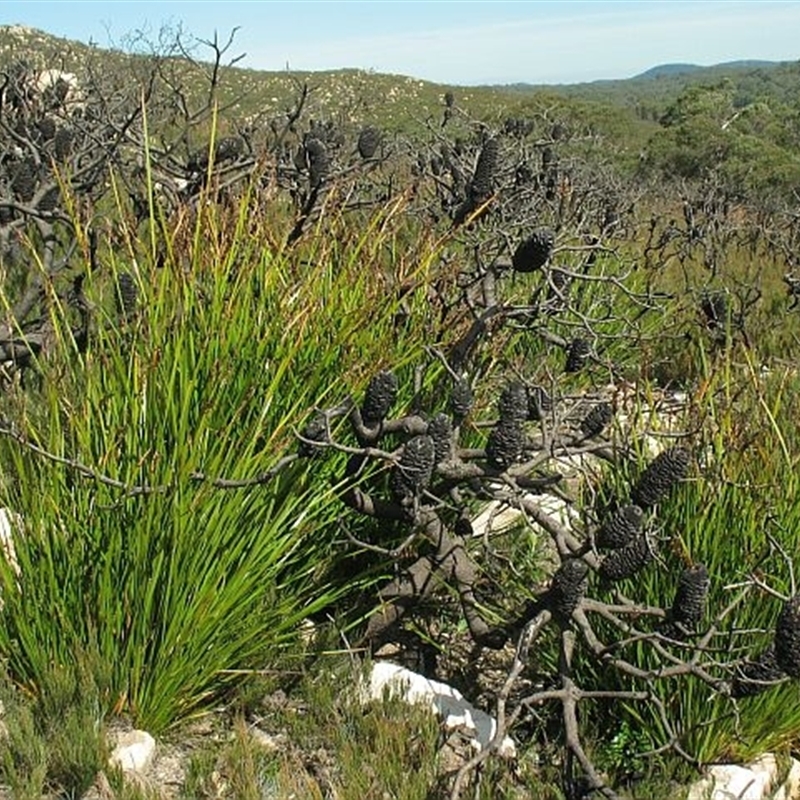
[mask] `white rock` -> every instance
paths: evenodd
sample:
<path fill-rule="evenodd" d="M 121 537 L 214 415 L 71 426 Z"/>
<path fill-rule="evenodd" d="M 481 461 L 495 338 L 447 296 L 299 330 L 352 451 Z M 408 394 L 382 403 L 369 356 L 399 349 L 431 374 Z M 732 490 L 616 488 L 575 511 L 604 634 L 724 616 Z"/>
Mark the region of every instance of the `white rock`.
<path fill-rule="evenodd" d="M 472 737 L 474 747 L 478 750 L 485 748 L 493 738 L 497 730 L 496 720 L 488 714 L 469 703 L 458 690 L 444 683 L 432 680 L 391 662 L 380 661 L 373 664 L 369 679 L 368 698 L 375 700 L 382 699 L 387 691 L 392 696 L 399 696 L 408 703 L 426 706 L 439 715 L 448 730 L 460 730 Z M 497 751 L 503 756 L 510 758 L 516 757 L 516 747 L 514 741 L 506 735 Z"/>
<path fill-rule="evenodd" d="M 797 796 L 797 788 L 800 781 L 800 763 L 794 760 L 788 778 L 780 788 L 773 794 L 778 778 L 778 764 L 774 755 L 768 753 L 758 759 L 747 767 L 735 765 L 716 765 L 710 768 L 707 775 L 690 787 L 687 800 L 769 800 L 786 800 Z"/>
<path fill-rule="evenodd" d="M 133 730 L 120 735 L 116 746 L 109 757 L 109 764 L 113 767 L 119 767 L 125 772 L 141 772 L 147 769 L 155 754 L 156 742 L 150 734 L 142 730 Z"/>

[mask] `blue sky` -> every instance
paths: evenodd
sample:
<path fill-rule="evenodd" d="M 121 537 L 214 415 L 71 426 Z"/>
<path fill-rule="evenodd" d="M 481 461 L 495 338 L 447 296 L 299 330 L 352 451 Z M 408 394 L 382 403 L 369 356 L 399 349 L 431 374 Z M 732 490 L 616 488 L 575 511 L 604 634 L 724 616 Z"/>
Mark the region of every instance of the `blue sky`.
<path fill-rule="evenodd" d="M 569 1 L 471 2 L 463 0 L 384 2 L 343 2 L 336 0 L 277 2 L 197 0 L 157 2 L 38 0 L 0 0 L 0 24 L 23 24 L 64 37 L 105 46 L 121 43 L 129 32 L 146 29 L 155 37 L 162 26 L 180 24 L 187 33 L 208 39 L 217 31 L 224 40 L 234 26 L 240 26 L 233 50 L 248 54 L 239 66 L 269 70 L 315 70 L 351 67 L 407 75 L 442 83 L 467 85 L 510 82 L 553 83 L 629 77 L 659 63 L 687 62 L 705 64 L 740 59 L 800 60 L 800 2 L 770 2 L 766 0 L 707 0 Z"/>

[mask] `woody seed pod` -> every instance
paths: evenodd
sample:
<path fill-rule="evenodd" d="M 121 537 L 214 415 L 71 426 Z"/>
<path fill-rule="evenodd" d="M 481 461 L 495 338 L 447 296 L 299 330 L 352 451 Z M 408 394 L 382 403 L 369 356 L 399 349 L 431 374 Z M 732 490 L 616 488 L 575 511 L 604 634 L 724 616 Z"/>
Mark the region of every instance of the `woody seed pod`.
<path fill-rule="evenodd" d="M 447 460 L 451 457 L 453 438 L 453 428 L 450 418 L 447 414 L 440 412 L 435 415 L 428 423 L 427 430 L 427 434 L 433 439 L 435 462 L 437 464 L 442 461 Z"/>
<path fill-rule="evenodd" d="M 774 646 L 777 663 L 784 672 L 794 679 L 800 677 L 800 593 L 786 601 L 779 615 L 776 625 L 774 637 Z"/>
<path fill-rule="evenodd" d="M 486 454 L 489 464 L 496 469 L 502 470 L 521 460 L 525 442 L 525 436 L 520 422 L 514 419 L 502 420 L 493 428 L 487 441 Z"/>
<path fill-rule="evenodd" d="M 430 435 L 419 435 L 411 438 L 406 442 L 399 462 L 392 472 L 390 479 L 390 487 L 395 500 L 404 505 L 408 505 L 429 485 L 435 464 L 435 454 L 434 441 Z"/>
<path fill-rule="evenodd" d="M 763 651 L 754 659 L 747 659 L 737 666 L 736 674 L 731 683 L 731 696 L 736 699 L 761 694 L 784 677 L 784 673 L 777 661 L 774 646 L 770 645 L 767 649 Z"/>
<path fill-rule="evenodd" d="M 613 411 L 609 402 L 601 402 L 590 410 L 589 412 L 580 423 L 579 427 L 583 434 L 588 438 L 598 436 L 613 418 Z"/>
<path fill-rule="evenodd" d="M 686 449 L 679 447 L 673 447 L 658 454 L 647 467 L 632 490 L 631 495 L 632 502 L 646 509 L 652 507 L 667 495 L 674 485 L 684 479 L 687 473 L 691 454 Z"/>
<path fill-rule="evenodd" d="M 591 348 L 590 344 L 584 339 L 580 338 L 574 338 L 570 344 L 567 351 L 567 356 L 564 370 L 568 373 L 576 373 L 580 371 L 589 359 Z"/>
<path fill-rule="evenodd" d="M 605 580 L 613 582 L 629 578 L 636 574 L 652 560 L 653 556 L 649 543 L 645 535 L 638 535 L 628 544 L 620 549 L 614 551 L 605 557 L 599 568 L 599 574 Z"/>
<path fill-rule="evenodd" d="M 376 128 L 372 126 L 368 126 L 361 130 L 358 138 L 357 147 L 359 155 L 366 160 L 374 157 L 380 145 L 381 138 L 380 131 Z"/>
<path fill-rule="evenodd" d="M 307 422 L 301 432 L 301 439 L 298 445 L 298 456 L 306 458 L 312 458 L 321 454 L 323 448 L 314 445 L 313 442 L 325 443 L 329 441 L 328 436 L 328 427 L 325 414 L 321 412 L 315 412 Z"/>
<path fill-rule="evenodd" d="M 555 241 L 555 236 L 552 230 L 548 228 L 542 228 L 533 232 L 531 236 L 519 243 L 512 257 L 512 267 L 514 271 L 521 273 L 530 273 L 540 269 L 546 264 L 552 252 Z"/>
<path fill-rule="evenodd" d="M 389 371 L 381 371 L 372 378 L 367 387 L 361 410 L 361 417 L 365 426 L 373 427 L 383 421 L 390 410 L 396 399 L 398 388 L 398 383 L 396 375 Z"/>
<path fill-rule="evenodd" d="M 568 620 L 585 593 L 588 583 L 588 565 L 580 558 L 569 558 L 563 562 L 553 576 L 548 596 L 548 602 L 551 609 L 562 623 Z"/>
<path fill-rule="evenodd" d="M 456 418 L 464 418 L 470 411 L 474 403 L 474 395 L 467 379 L 462 377 L 457 380 L 453 385 L 451 392 L 450 403 L 451 411 Z"/>
<path fill-rule="evenodd" d="M 598 548 L 615 550 L 626 546 L 639 534 L 643 519 L 643 511 L 638 505 L 626 505 L 605 520 L 595 535 L 595 541 Z"/>

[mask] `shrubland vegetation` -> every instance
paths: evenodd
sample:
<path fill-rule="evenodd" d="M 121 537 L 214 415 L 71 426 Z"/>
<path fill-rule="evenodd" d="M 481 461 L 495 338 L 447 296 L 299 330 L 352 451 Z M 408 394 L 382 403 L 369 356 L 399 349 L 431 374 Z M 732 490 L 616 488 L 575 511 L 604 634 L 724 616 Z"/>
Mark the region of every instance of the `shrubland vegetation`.
<path fill-rule="evenodd" d="M 795 65 L 735 73 L 647 99 L 655 111 L 553 93 L 451 88 L 366 73 L 264 75 L 235 68 L 235 37 L 195 44 L 167 32 L 133 56 L 64 44 L 17 29 L 3 29 L 0 117 L 0 264 L 2 272 L 0 487 L 14 546 L 0 562 L 0 651 L 5 669 L 2 780 L 17 797 L 82 796 L 106 769 L 105 729 L 125 719 L 168 739 L 222 707 L 233 738 L 199 745 L 185 777 L 183 796 L 446 797 L 551 797 L 668 795 L 706 763 L 795 749 L 800 728 L 796 702 L 800 641 L 793 568 L 797 543 L 797 300 L 799 107 L 789 91 L 772 91 L 797 77 Z M 352 691 L 361 662 L 388 650 L 455 684 L 500 719 L 498 739 L 478 756 L 446 759 L 433 720 L 391 703 L 364 708 Z M 474 536 L 473 520 L 491 502 L 522 511 L 521 523 L 501 533 Z M 514 766 L 499 760 L 495 745 L 508 732 L 520 745 Z M 144 792 L 109 774 L 106 788 L 122 797 Z M 543 503 L 556 495 L 572 510 L 572 527 Z M 280 747 L 256 747 L 250 728 L 277 735 Z"/>

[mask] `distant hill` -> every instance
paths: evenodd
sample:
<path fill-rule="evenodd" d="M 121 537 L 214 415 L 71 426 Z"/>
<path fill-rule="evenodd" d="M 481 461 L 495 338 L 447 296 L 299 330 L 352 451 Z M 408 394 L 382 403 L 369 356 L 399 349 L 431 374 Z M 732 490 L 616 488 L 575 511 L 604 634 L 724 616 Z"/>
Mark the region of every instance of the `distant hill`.
<path fill-rule="evenodd" d="M 709 66 L 703 66 L 695 64 L 684 63 L 664 64 L 655 66 L 629 79 L 633 81 L 664 78 L 693 73 L 709 69 L 713 70 L 726 69 L 734 70 L 776 67 L 782 62 L 759 60 L 737 60 Z"/>

